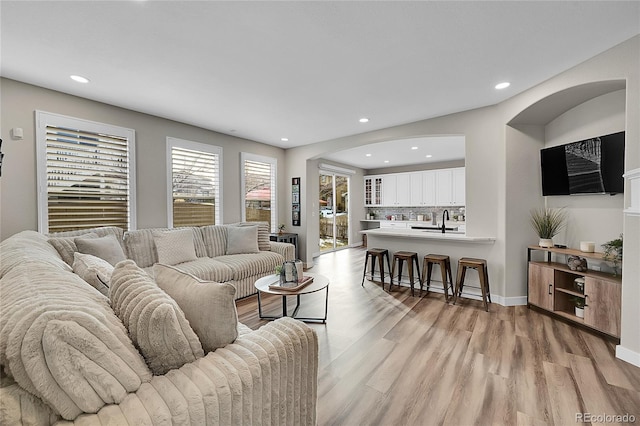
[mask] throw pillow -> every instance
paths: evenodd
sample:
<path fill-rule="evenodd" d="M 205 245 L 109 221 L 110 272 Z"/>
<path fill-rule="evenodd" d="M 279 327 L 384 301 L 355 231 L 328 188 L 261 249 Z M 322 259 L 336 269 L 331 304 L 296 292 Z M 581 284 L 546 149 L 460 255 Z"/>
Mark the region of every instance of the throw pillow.
<path fill-rule="evenodd" d="M 240 222 L 230 225 L 231 226 L 245 227 L 248 226 L 258 226 L 258 246 L 260 251 L 271 251 L 270 230 L 270 226 L 268 222 Z"/>
<path fill-rule="evenodd" d="M 91 239 L 87 239 L 83 237 L 76 237 L 74 240 L 79 252 L 93 255 L 102 259 L 114 266 L 119 262 L 126 259 L 124 252 L 120 244 L 114 235 L 105 235 L 107 236 Z"/>
<path fill-rule="evenodd" d="M 158 258 L 158 262 L 173 265 L 189 261 L 197 260 L 196 252 L 194 242 L 194 233 L 189 227 L 184 229 L 169 231 L 153 231 L 153 237 L 157 252 Z"/>
<path fill-rule="evenodd" d="M 75 238 L 92 238 L 90 239 L 98 238 L 98 235 L 94 233 L 88 233 L 81 236 L 82 237 L 77 237 L 72 236 L 68 237 L 59 237 L 49 238 L 48 242 L 57 250 L 61 257 L 68 265 L 72 266 L 74 261 L 74 253 L 78 251 L 78 249 L 74 241 Z"/>
<path fill-rule="evenodd" d="M 76 252 L 74 254 L 73 271 L 79 276 L 103 294 L 108 297 L 109 284 L 114 267 L 104 260 L 92 255 Z"/>
<path fill-rule="evenodd" d="M 194 276 L 169 265 L 156 264 L 153 268 L 154 275 L 157 283 L 181 308 L 194 331 L 199 338 L 205 353 L 210 352 L 234 342 L 238 335 L 238 321 L 235 300 L 236 289 L 233 285 L 226 283 L 219 283 L 211 281 L 203 281 Z"/>
<path fill-rule="evenodd" d="M 204 356 L 202 346 L 178 304 L 161 289 L 151 277 L 131 260 L 126 260 L 117 264 L 112 275 L 109 295 L 113 309 L 129 331 L 129 335 L 144 357 L 154 374 L 160 375 Z"/>
<path fill-rule="evenodd" d="M 258 227 L 256 226 L 241 227 L 231 226 L 228 228 L 227 239 L 227 247 L 226 254 L 228 255 L 232 254 L 255 253 L 259 253 L 258 242 L 257 243 Z"/>

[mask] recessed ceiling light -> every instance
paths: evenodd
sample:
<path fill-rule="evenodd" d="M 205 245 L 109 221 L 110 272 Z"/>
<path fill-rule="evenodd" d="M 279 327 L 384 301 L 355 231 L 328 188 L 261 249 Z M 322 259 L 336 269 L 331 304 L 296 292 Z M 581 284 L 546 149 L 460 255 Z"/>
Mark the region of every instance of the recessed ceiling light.
<path fill-rule="evenodd" d="M 496 89 L 501 90 L 499 89 L 504 89 L 510 86 L 510 83 L 508 82 L 503 82 L 496 85 L 495 88 Z"/>
<path fill-rule="evenodd" d="M 70 78 L 75 81 L 81 83 L 85 83 L 85 84 L 89 82 L 89 79 L 86 78 L 78 75 L 71 75 Z"/>
<path fill-rule="evenodd" d="M 424 157 L 428 158 L 432 158 L 432 155 L 429 154 Z"/>
<path fill-rule="evenodd" d="M 412 148 L 411 146 L 411 150 L 416 150 L 419 148 L 417 146 L 413 146 Z"/>
<path fill-rule="evenodd" d="M 363 118 L 365 117 L 359 119 L 360 124 L 361 123 L 365 123 L 369 122 L 369 119 L 367 118 Z"/>
<path fill-rule="evenodd" d="M 288 138 L 284 137 L 280 139 L 282 140 L 280 141 L 284 142 L 288 142 L 289 140 Z"/>
<path fill-rule="evenodd" d="M 371 157 L 373 155 L 369 153 L 368 153 L 364 155 L 367 157 Z"/>
<path fill-rule="evenodd" d="M 389 163 L 389 160 L 384 160 L 384 163 Z"/>

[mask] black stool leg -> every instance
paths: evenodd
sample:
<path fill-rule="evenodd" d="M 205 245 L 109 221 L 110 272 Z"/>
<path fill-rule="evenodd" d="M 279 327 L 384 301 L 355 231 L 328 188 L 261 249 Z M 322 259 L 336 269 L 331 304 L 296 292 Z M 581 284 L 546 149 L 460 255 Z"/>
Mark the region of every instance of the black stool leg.
<path fill-rule="evenodd" d="M 380 273 L 382 284 L 382 288 L 384 291 L 384 271 L 383 254 L 380 254 L 376 257 L 378 257 L 378 261 L 379 265 Z"/>
<path fill-rule="evenodd" d="M 442 261 L 438 264 L 440 265 L 443 287 L 445 295 L 445 299 L 448 303 L 449 298 L 448 296 L 447 285 L 448 287 L 447 280 L 446 261 Z"/>
<path fill-rule="evenodd" d="M 365 262 L 363 272 L 363 274 L 361 286 L 363 287 L 364 285 L 365 278 L 366 276 L 367 266 L 369 258 L 369 254 L 367 253 L 365 258 Z"/>
<path fill-rule="evenodd" d="M 452 294 L 455 291 L 454 286 L 454 282 L 452 276 L 451 264 L 449 260 L 446 261 L 446 266 L 449 278 L 449 282 L 447 285 L 448 288 L 450 286 Z M 447 301 L 448 302 L 449 302 L 449 298 L 448 294 L 447 289 L 445 289 L 445 293 Z"/>
<path fill-rule="evenodd" d="M 413 298 L 414 296 L 414 265 L 413 258 L 411 258 L 408 262 L 407 266 L 408 270 L 409 280 L 410 280 L 411 294 Z"/>
<path fill-rule="evenodd" d="M 414 261 L 417 273 L 417 277 L 420 283 L 421 288 L 422 286 L 421 275 L 419 261 L 417 254 L 413 256 L 413 261 Z M 413 293 L 412 294 L 413 296 Z"/>
<path fill-rule="evenodd" d="M 392 279 L 393 281 L 393 276 L 391 273 L 391 269 L 389 256 L 388 252 L 385 252 L 383 256 L 387 258 L 386 259 L 388 270 L 390 274 L 390 278 L 391 282 L 389 288 L 389 292 L 391 288 Z M 384 291 L 384 288 L 383 289 Z"/>

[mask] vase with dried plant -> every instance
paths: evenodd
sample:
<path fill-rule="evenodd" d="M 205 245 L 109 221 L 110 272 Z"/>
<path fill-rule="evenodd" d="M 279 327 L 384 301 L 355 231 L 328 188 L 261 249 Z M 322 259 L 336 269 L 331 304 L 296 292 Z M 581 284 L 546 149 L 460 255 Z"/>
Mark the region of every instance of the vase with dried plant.
<path fill-rule="evenodd" d="M 531 211 L 531 223 L 539 238 L 539 246 L 542 247 L 549 248 L 554 246 L 553 237 L 559 233 L 565 225 L 566 219 L 566 211 L 562 209 L 554 209 L 545 207 L 537 209 Z"/>

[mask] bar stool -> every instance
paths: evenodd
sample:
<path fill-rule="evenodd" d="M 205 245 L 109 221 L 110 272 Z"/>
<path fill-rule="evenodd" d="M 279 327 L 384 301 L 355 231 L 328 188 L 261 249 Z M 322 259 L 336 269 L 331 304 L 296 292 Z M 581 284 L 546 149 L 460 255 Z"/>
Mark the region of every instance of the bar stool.
<path fill-rule="evenodd" d="M 430 254 L 423 257 L 423 266 L 420 292 L 422 292 L 422 286 L 425 281 L 426 276 L 426 290 L 428 294 L 433 266 L 435 264 L 440 266 L 441 273 L 444 292 L 446 301 L 449 302 L 449 294 L 448 289 L 450 286 L 453 297 L 454 290 L 454 286 L 451 269 L 450 258 L 448 255 Z M 449 280 L 447 283 L 447 276 L 448 275 Z"/>
<path fill-rule="evenodd" d="M 405 261 L 407 262 L 408 272 L 410 283 L 412 296 L 414 296 L 414 274 L 413 272 L 414 264 L 417 271 L 417 277 L 422 287 L 418 256 L 416 252 L 399 251 L 394 253 L 392 262 L 391 283 L 389 288 L 389 292 L 393 283 L 393 277 L 395 273 L 397 263 L 399 263 L 398 274 L 398 286 L 401 282 L 403 264 Z"/>
<path fill-rule="evenodd" d="M 365 279 L 367 270 L 367 266 L 370 256 L 372 260 L 371 267 L 371 280 L 373 280 L 375 272 L 375 265 L 377 260 L 379 264 L 381 281 L 383 290 L 384 290 L 384 282 L 385 276 L 383 259 L 386 258 L 387 268 L 390 273 L 391 269 L 390 263 L 388 249 L 372 248 L 366 251 L 366 255 L 363 274 L 362 283 L 361 285 L 364 286 Z"/>
<path fill-rule="evenodd" d="M 458 264 L 456 287 L 454 293 L 453 304 L 455 305 L 457 299 L 462 293 L 467 268 L 475 269 L 478 271 L 480 283 L 480 288 L 482 293 L 482 297 L 485 309 L 488 313 L 488 306 L 487 299 L 489 303 L 491 303 L 487 263 L 485 259 L 469 258 L 460 258 Z"/>

